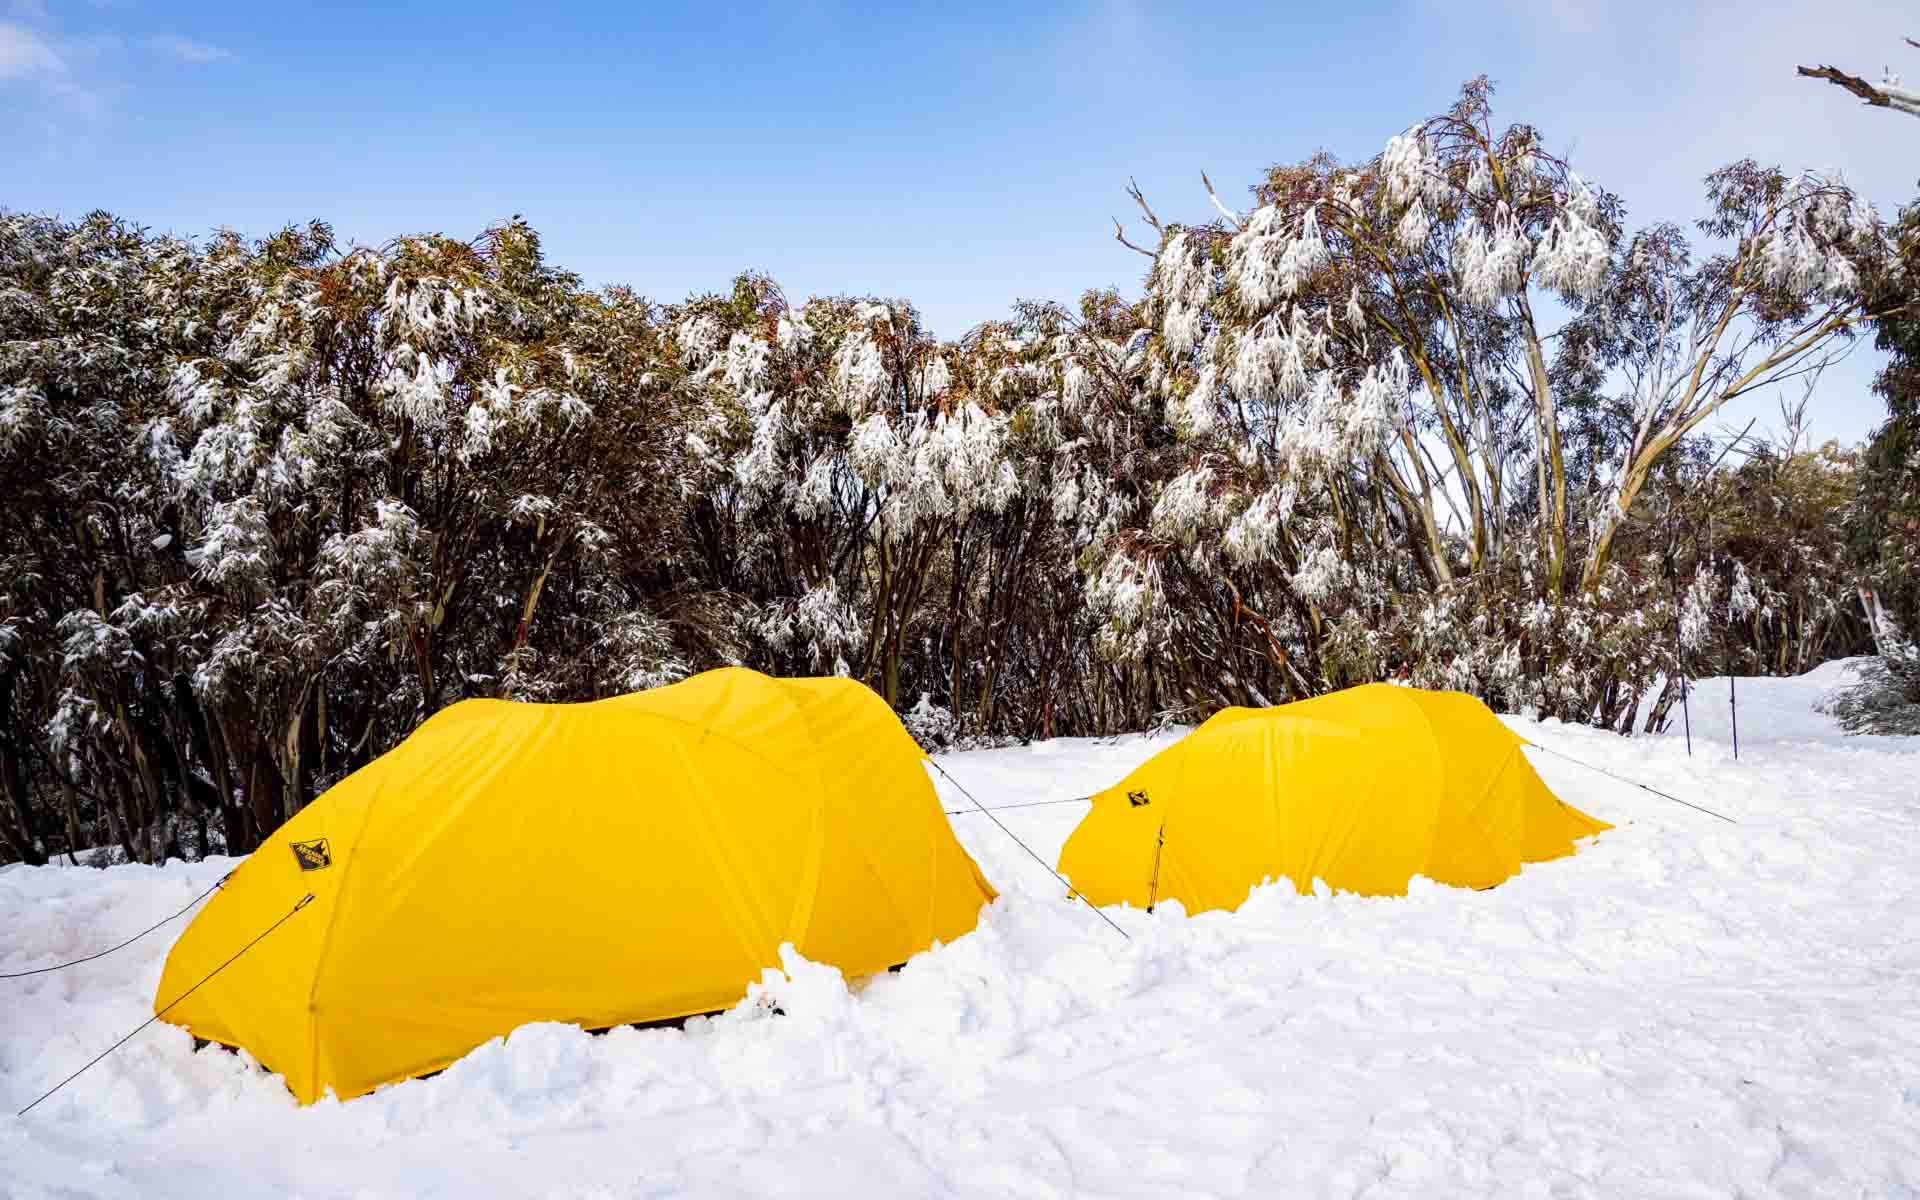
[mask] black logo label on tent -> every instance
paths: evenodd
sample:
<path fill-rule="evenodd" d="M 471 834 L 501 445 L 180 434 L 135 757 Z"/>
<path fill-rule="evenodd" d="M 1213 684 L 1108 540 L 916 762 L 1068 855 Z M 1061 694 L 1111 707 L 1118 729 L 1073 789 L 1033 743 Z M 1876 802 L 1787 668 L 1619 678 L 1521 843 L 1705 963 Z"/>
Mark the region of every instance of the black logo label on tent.
<path fill-rule="evenodd" d="M 302 872 L 322 869 L 331 865 L 331 858 L 328 840 L 324 838 L 301 842 L 291 842 L 290 846 Z"/>
<path fill-rule="evenodd" d="M 1147 806 L 1150 802 L 1148 794 L 1145 790 L 1129 791 L 1128 798 L 1131 807 Z"/>

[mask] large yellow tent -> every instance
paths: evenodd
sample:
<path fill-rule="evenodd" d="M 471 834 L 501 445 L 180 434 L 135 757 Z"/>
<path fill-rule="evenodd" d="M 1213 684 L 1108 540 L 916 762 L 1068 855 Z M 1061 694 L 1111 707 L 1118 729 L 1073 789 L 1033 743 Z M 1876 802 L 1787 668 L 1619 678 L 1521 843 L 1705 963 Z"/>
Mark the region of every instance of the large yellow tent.
<path fill-rule="evenodd" d="M 1368 895 L 1404 894 L 1414 874 L 1463 887 L 1486 888 L 1507 879 L 1524 864 L 1570 854 L 1576 840 L 1610 827 L 1557 800 L 1521 753 L 1524 742 L 1471 695 L 1372 684 L 1270 709 L 1227 708 L 1093 800 L 1093 808 L 1064 845 L 1058 867 L 1078 892 L 1098 904 L 1126 902 L 1141 906 L 1176 897 L 1189 912 L 1237 908 L 1254 884 L 1285 877 L 1306 895 L 1317 877 L 1333 888 Z"/>
<path fill-rule="evenodd" d="M 592 703 L 546 705 L 472 699 L 433 716 L 399 746 L 330 789 L 254 851 L 171 950 L 154 1002 L 161 1009 L 287 913 L 285 923 L 166 1014 L 201 1038 L 247 1049 L 308 1103 L 332 1089 L 341 1099 L 444 1067 L 478 1044 L 530 1021 L 565 1021 L 596 1029 L 729 1007 L 786 943 L 853 976 L 882 970 L 972 928 L 993 891 L 955 838 L 921 765 L 922 754 L 878 695 L 846 679 L 779 680 L 731 668 L 647 692 Z"/>

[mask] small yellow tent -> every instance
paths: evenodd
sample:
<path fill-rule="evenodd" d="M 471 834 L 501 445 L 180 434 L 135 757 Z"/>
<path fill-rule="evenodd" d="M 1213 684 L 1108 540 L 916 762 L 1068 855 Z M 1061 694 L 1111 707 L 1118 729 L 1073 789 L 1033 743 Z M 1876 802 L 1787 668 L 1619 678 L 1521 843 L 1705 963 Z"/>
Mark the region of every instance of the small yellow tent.
<path fill-rule="evenodd" d="M 331 1088 L 341 1099 L 444 1067 L 480 1043 L 531 1021 L 565 1021 L 596 1029 L 729 1007 L 787 943 L 852 975 L 877 972 L 971 929 L 993 891 L 952 833 L 920 761 L 923 755 L 878 695 L 849 679 L 776 680 L 745 669 L 724 669 L 652 691 L 592 703 L 549 705 L 471 699 L 436 714 L 396 748 L 338 784 L 290 820 L 244 862 L 172 947 L 154 1002 L 159 1009 L 182 994 L 311 892 L 314 901 L 166 1015 L 202 1038 L 247 1049 L 309 1103 Z"/>
<path fill-rule="evenodd" d="M 1093 808 L 1064 845 L 1058 867 L 1078 892 L 1098 904 L 1146 904 L 1177 897 L 1189 912 L 1237 908 L 1254 884 L 1285 877 L 1306 895 L 1317 877 L 1333 888 L 1369 895 L 1403 894 L 1414 874 L 1462 887 L 1489 888 L 1516 873 L 1522 864 L 1570 854 L 1577 839 L 1611 827 L 1558 801 L 1521 754 L 1523 742 L 1471 695 L 1371 684 L 1271 709 L 1225 709 L 1093 800 Z"/>

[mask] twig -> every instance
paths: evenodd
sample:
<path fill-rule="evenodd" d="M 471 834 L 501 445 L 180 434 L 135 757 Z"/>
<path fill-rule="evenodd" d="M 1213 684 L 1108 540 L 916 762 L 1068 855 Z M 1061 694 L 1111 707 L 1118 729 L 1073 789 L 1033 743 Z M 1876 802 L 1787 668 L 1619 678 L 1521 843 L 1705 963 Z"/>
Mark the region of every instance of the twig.
<path fill-rule="evenodd" d="M 1150 225 L 1158 232 L 1165 234 L 1165 228 L 1160 220 L 1151 209 L 1134 179 L 1129 177 L 1128 193 L 1133 199 L 1142 211 Z"/>
<path fill-rule="evenodd" d="M 1114 222 L 1116 240 L 1129 249 L 1153 259 L 1157 258 L 1157 254 L 1133 243 L 1126 238 L 1122 225 L 1117 218 L 1112 218 Z"/>

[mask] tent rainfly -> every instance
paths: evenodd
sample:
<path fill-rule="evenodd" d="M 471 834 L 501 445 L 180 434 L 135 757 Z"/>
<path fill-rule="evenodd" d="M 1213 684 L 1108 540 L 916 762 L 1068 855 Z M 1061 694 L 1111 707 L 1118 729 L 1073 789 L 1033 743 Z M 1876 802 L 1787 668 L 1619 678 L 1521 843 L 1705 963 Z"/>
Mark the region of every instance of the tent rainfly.
<path fill-rule="evenodd" d="M 341 1099 L 443 1068 L 479 1044 L 531 1021 L 564 1021 L 595 1028 L 685 1016 L 731 1006 L 790 941 L 803 955 L 855 975 L 880 971 L 971 929 L 993 890 L 953 835 L 921 764 L 922 753 L 878 695 L 849 679 L 778 680 L 736 667 L 634 695 L 577 705 L 464 700 L 435 715 L 397 747 L 342 781 L 292 818 L 245 861 L 172 947 L 154 1003 L 171 1002 L 311 892 L 309 906 L 165 1015 L 201 1038 L 248 1050 L 307 1104 L 330 1091 Z"/>
<path fill-rule="evenodd" d="M 1335 889 L 1366 895 L 1403 895 L 1414 874 L 1461 887 L 1490 888 L 1518 872 L 1522 864 L 1570 855 L 1577 840 L 1611 827 L 1557 800 L 1520 751 L 1524 743 L 1473 696 L 1373 683 L 1270 709 L 1225 709 L 1103 793 L 1063 847 L 1058 866 L 1077 892 L 1102 905 L 1124 902 L 1141 906 L 1176 897 L 1189 913 L 1238 907 L 1257 883 L 1285 877 L 1306 895 L 1317 878 Z"/>

